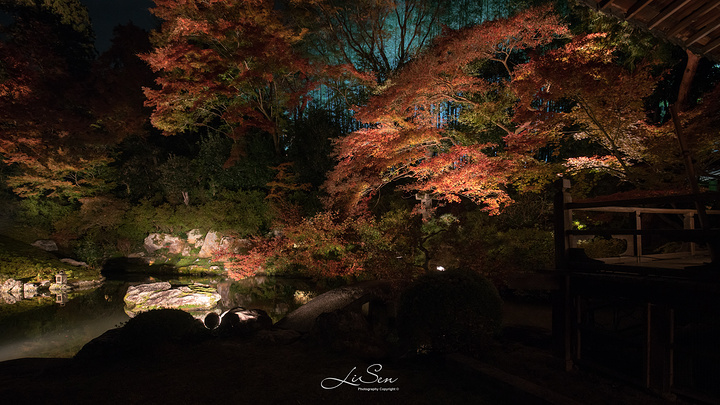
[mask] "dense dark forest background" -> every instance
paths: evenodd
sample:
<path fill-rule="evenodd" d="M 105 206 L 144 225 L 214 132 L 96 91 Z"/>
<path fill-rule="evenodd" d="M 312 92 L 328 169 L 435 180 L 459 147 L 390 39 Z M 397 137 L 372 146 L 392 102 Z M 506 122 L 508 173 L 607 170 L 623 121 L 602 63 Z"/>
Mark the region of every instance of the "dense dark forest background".
<path fill-rule="evenodd" d="M 79 0 L 0 2 L 0 227 L 2 233 L 20 240 L 52 239 L 68 252 L 94 266 L 141 250 L 144 238 L 153 231 L 183 235 L 193 229 L 214 230 L 251 240 L 251 247 L 242 252 L 219 252 L 237 279 L 257 272 L 350 278 L 407 277 L 439 266 L 477 270 L 501 285 L 510 274 L 552 268 L 552 198 L 559 176 L 571 179 L 576 199 L 623 192 L 640 195 L 690 187 L 668 108 L 677 103 L 687 52 L 646 32 L 568 0 L 546 1 L 462 0 L 294 0 L 154 1 L 159 26 L 151 33 L 131 24 L 117 26 L 111 47 L 98 55 L 88 12 Z M 680 113 L 701 186 L 715 189 L 720 138 L 718 121 L 720 64 L 702 58 Z M 586 249 L 601 257 L 623 248 L 612 240 L 597 239 Z"/>

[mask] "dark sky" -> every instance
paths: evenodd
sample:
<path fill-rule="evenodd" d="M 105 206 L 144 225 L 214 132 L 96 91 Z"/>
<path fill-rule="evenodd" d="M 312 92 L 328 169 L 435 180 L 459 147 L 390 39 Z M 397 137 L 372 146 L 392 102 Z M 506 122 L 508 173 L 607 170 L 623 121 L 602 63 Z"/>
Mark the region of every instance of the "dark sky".
<path fill-rule="evenodd" d="M 154 6 L 153 0 L 80 0 L 88 8 L 97 39 L 96 46 L 99 52 L 105 51 L 110 45 L 110 41 L 112 37 L 112 31 L 115 26 L 131 22 L 140 27 L 149 30 L 155 27 L 155 20 L 148 10 L 149 8 Z"/>

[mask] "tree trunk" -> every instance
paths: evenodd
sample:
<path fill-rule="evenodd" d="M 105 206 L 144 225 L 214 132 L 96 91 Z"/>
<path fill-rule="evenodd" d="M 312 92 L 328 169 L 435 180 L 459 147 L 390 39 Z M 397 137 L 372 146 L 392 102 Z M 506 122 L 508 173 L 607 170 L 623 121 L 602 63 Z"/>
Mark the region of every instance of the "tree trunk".
<path fill-rule="evenodd" d="M 700 57 L 689 50 L 686 51 L 688 58 L 682 80 L 680 86 L 677 100 L 675 104 L 680 108 L 680 111 L 685 111 L 688 107 L 688 102 L 687 97 L 697 69 Z"/>
<path fill-rule="evenodd" d="M 685 136 L 679 116 L 679 112 L 683 111 L 688 106 L 687 99 L 697 68 L 700 57 L 687 50 L 688 59 L 681 83 L 676 103 L 670 106 L 670 110 L 681 153 L 682 153 L 687 176 L 690 184 L 693 195 L 696 197 L 695 203 L 701 228 L 704 230 L 709 230 L 709 224 L 705 206 L 699 198 L 700 191 L 698 182 L 698 178 L 694 166 L 692 153 L 688 147 Z M 707 240 L 712 262 L 717 264 L 720 247 L 717 240 Z"/>

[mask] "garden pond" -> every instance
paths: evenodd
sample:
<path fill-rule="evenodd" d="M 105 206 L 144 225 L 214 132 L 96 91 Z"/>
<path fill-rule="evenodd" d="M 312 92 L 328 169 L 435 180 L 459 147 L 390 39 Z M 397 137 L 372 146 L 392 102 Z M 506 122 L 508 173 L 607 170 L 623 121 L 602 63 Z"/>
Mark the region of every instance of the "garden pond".
<path fill-rule="evenodd" d="M 240 306 L 250 309 L 260 309 L 266 311 L 275 322 L 316 295 L 326 290 L 307 279 L 284 278 L 268 276 L 258 276 L 238 281 L 231 281 L 220 277 L 182 276 L 151 276 L 132 273 L 113 273 L 97 288 L 61 294 L 26 298 L 12 304 L 0 304 L 0 361 L 29 357 L 72 357 L 88 342 L 110 329 L 121 326 L 131 318 L 123 299 L 129 286 L 167 280 L 174 286 L 190 285 L 200 283 L 216 287 L 221 296 L 216 309 L 225 310 Z"/>

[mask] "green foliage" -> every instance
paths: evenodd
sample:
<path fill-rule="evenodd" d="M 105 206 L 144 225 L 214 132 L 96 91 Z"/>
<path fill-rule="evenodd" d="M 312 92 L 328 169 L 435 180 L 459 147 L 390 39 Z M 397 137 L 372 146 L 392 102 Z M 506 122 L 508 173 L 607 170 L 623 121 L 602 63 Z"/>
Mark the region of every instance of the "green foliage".
<path fill-rule="evenodd" d="M 592 239 L 582 240 L 578 241 L 578 247 L 584 249 L 587 256 L 591 258 L 602 258 L 619 256 L 627 249 L 627 245 L 625 241 L 617 239 L 598 237 Z"/>
<path fill-rule="evenodd" d="M 193 162 L 198 173 L 198 176 L 202 178 L 203 186 L 209 196 L 213 197 L 224 187 L 241 186 L 230 181 L 232 177 L 223 166 L 229 157 L 233 141 L 223 135 L 215 133 L 210 133 L 199 142 L 199 150 L 197 155 Z"/>
<path fill-rule="evenodd" d="M 117 177 L 114 181 L 117 187 L 116 194 L 120 197 L 134 202 L 153 197 L 161 193 L 160 189 L 158 156 L 161 152 L 158 146 L 153 144 L 150 140 L 139 136 L 130 136 L 117 145 L 115 149 L 116 156 L 115 173 Z"/>
<path fill-rule="evenodd" d="M 61 247 L 72 248 L 76 257 L 92 265 L 98 265 L 110 257 L 129 254 L 142 248 L 143 240 L 149 233 L 158 232 L 178 234 L 194 229 L 212 230 L 235 234 L 242 237 L 264 233 L 268 231 L 273 220 L 273 214 L 263 192 L 257 191 L 225 191 L 218 194 L 216 199 L 197 205 L 172 205 L 168 203 L 157 206 L 146 200 L 132 206 L 125 201 L 109 197 L 97 197 L 80 199 L 79 204 L 64 204 L 56 199 L 41 199 L 29 198 L 21 201 L 19 219 L 23 224 L 30 227 L 30 239 L 52 237 Z"/>
<path fill-rule="evenodd" d="M 265 134 L 254 132 L 247 134 L 241 139 L 228 143 L 216 137 L 203 141 L 201 152 L 196 159 L 197 164 L 202 165 L 202 160 L 206 158 L 207 154 L 214 153 L 212 148 L 223 146 L 227 148 L 223 155 L 227 158 L 214 167 L 216 178 L 206 175 L 207 179 L 216 181 L 221 187 L 228 190 L 253 189 L 265 189 L 268 182 L 272 181 L 274 174 L 272 168 L 278 164 L 278 158 L 274 152 L 272 143 Z M 220 145 L 204 145 L 211 141 Z"/>
<path fill-rule="evenodd" d="M 668 42 L 660 41 L 648 30 L 612 16 L 599 12 L 578 2 L 571 2 L 568 18 L 573 32 L 577 34 L 600 32 L 607 34 L 603 44 L 610 47 L 617 47 L 616 56 L 619 62 L 629 68 L 634 68 L 644 60 L 654 60 L 669 59 L 672 45 Z"/>
<path fill-rule="evenodd" d="M 417 253 L 417 241 L 420 236 L 420 230 L 421 224 L 419 216 L 413 215 L 410 209 L 401 209 L 388 210 L 382 214 L 378 223 L 378 227 L 379 231 L 386 235 L 393 249 L 400 255 L 406 257 L 414 257 Z"/>
<path fill-rule="evenodd" d="M 268 230 L 273 217 L 263 193 L 258 191 L 223 192 L 217 200 L 211 201 L 202 205 L 176 206 L 165 204 L 156 207 L 147 201 L 131 208 L 126 215 L 122 226 L 124 235 L 133 238 L 153 232 L 178 233 L 197 228 L 207 230 L 211 229 L 221 232 L 229 231 L 244 236 L 261 233 Z"/>
<path fill-rule="evenodd" d="M 331 169 L 334 163 L 332 156 L 332 140 L 338 138 L 349 129 L 348 122 L 352 122 L 347 111 L 338 111 L 326 110 L 315 106 L 308 108 L 304 115 L 291 122 L 288 135 L 291 141 L 287 156 L 294 162 L 293 167 L 294 171 L 297 175 L 299 183 L 309 183 L 316 187 L 320 186 L 324 182 L 326 173 Z"/>
<path fill-rule="evenodd" d="M 211 131 L 207 133 L 193 133 L 176 136 L 177 141 L 168 145 L 166 137 L 159 138 L 153 137 L 146 138 L 131 137 L 122 142 L 116 149 L 116 194 L 120 197 L 130 199 L 133 203 L 148 199 L 157 205 L 165 201 L 173 205 L 184 204 L 183 192 L 188 193 L 189 205 L 200 205 L 219 199 L 224 192 L 242 190 L 261 190 L 266 188 L 266 184 L 272 180 L 273 172 L 271 168 L 277 159 L 273 151 L 273 145 L 266 137 L 255 133 L 248 134 L 240 140 L 234 141 L 223 135 Z"/>
<path fill-rule="evenodd" d="M 497 285 L 504 285 L 510 275 L 552 269 L 554 266 L 554 248 L 552 232 L 534 227 L 524 227 L 516 228 L 502 226 L 506 219 L 500 217 L 491 217 L 481 212 L 476 211 L 466 214 L 456 234 L 451 236 L 455 241 L 456 253 L 459 262 L 459 266 L 477 271 L 491 279 Z"/>
<path fill-rule="evenodd" d="M 88 237 L 78 241 L 75 245 L 74 252 L 77 258 L 85 262 L 89 265 L 95 267 L 100 266 L 104 261 L 112 252 L 108 250 L 109 245 L 104 245 L 93 238 Z"/>
<path fill-rule="evenodd" d="M 488 259 L 486 263 L 490 273 L 497 273 L 501 271 L 507 271 L 528 272 L 552 269 L 554 262 L 553 238 L 551 232 L 530 228 L 520 228 L 497 233 L 497 246 L 487 251 Z"/>
<path fill-rule="evenodd" d="M 488 339 L 499 331 L 502 319 L 502 301 L 497 290 L 490 281 L 473 271 L 461 270 L 448 270 L 450 271 L 428 273 L 418 278 L 402 293 L 398 314 L 399 331 L 402 338 L 418 350 L 430 350 L 442 352 L 482 350 L 482 346 Z"/>
<path fill-rule="evenodd" d="M 0 282 L 10 278 L 26 280 L 25 279 L 43 280 L 52 279 L 57 272 L 64 271 L 76 277 L 86 278 L 99 276 L 96 270 L 74 267 L 61 262 L 52 254 L 6 236 L 0 234 Z"/>
<path fill-rule="evenodd" d="M 160 177 L 159 181 L 163 188 L 165 197 L 169 203 L 176 205 L 184 202 L 182 193 L 194 192 L 197 188 L 197 182 L 194 169 L 190 159 L 180 156 L 171 155 L 164 164 L 159 167 Z"/>
<path fill-rule="evenodd" d="M 340 220 L 333 212 L 322 212 L 312 217 L 304 219 L 298 224 L 286 226 L 280 235 L 269 238 L 255 238 L 251 250 L 241 254 L 222 252 L 217 259 L 223 260 L 230 276 L 236 279 L 242 279 L 262 271 L 268 274 L 297 275 L 314 278 L 316 281 L 337 278 L 347 280 L 386 278 L 408 278 L 413 269 L 397 257 L 397 253 L 393 248 L 392 236 L 379 227 L 375 219 L 363 217 Z"/>
<path fill-rule="evenodd" d="M 76 209 L 78 205 L 69 203 L 60 199 L 50 198 L 29 197 L 21 200 L 19 206 L 18 219 L 24 224 L 37 229 L 39 233 L 48 235 L 54 231 L 54 224 L 69 215 L 72 211 Z"/>

